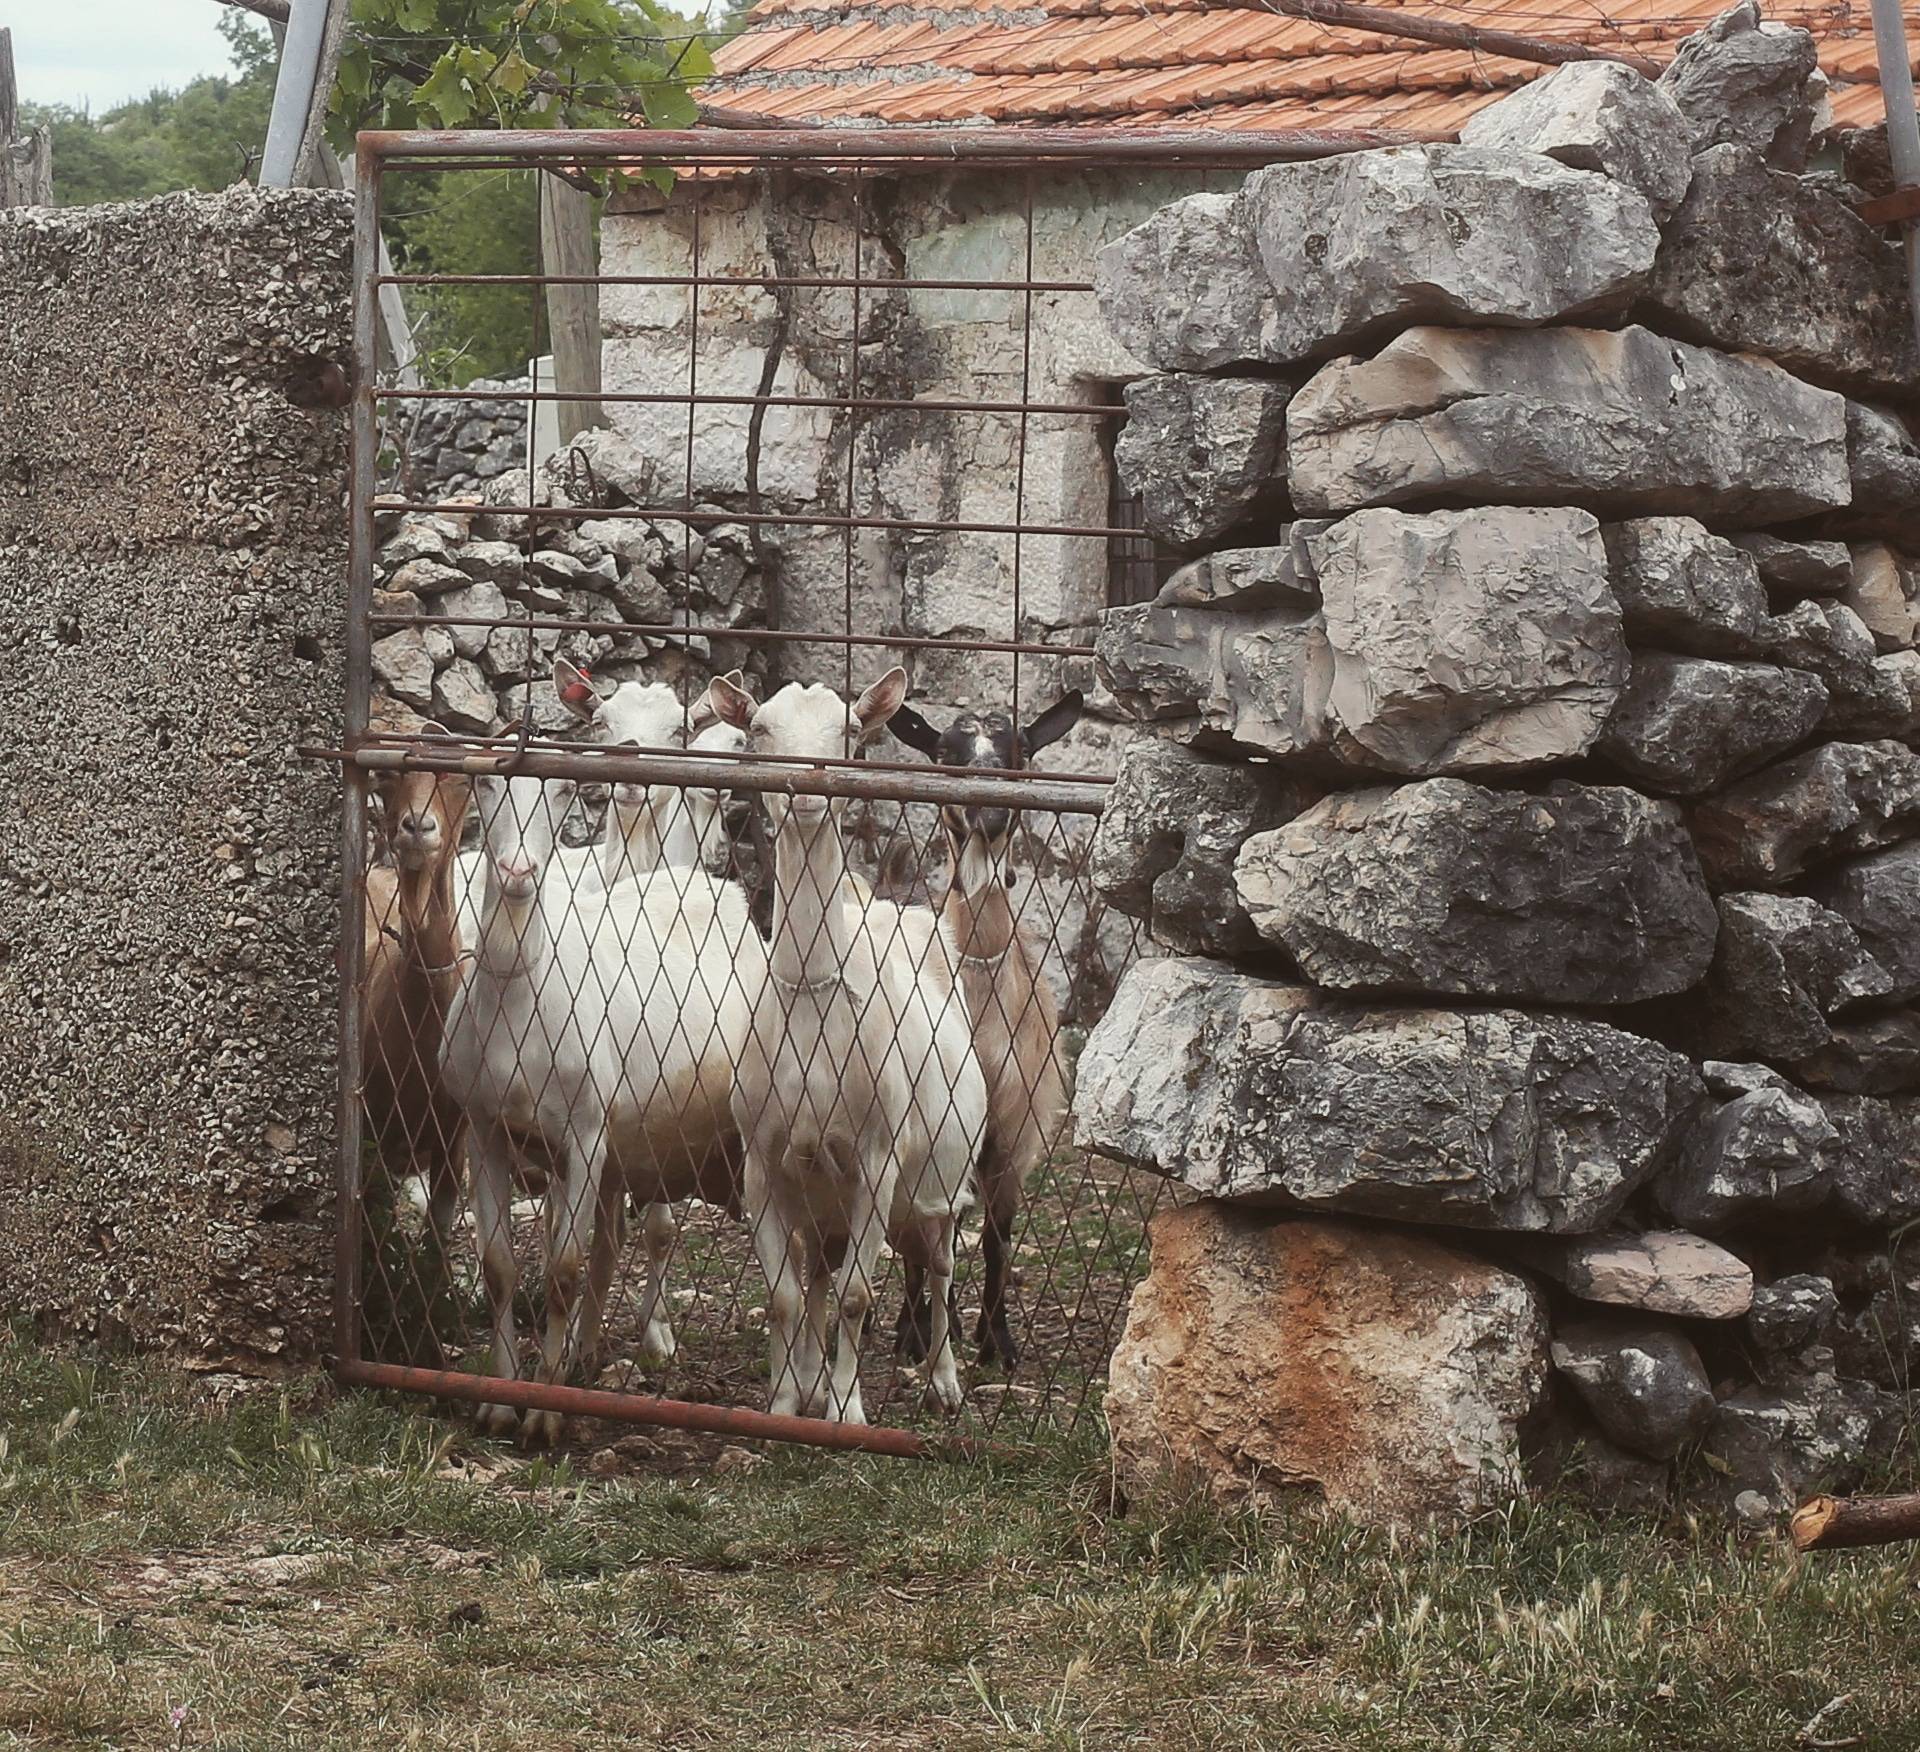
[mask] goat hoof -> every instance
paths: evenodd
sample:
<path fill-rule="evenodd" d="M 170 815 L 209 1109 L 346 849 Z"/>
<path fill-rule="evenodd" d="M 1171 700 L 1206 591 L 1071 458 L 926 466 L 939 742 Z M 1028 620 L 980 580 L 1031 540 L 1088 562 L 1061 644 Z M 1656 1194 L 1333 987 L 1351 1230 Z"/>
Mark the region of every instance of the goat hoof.
<path fill-rule="evenodd" d="M 527 1447 L 558 1447 L 564 1436 L 564 1419 L 561 1414 L 550 1410 L 538 1409 L 527 1412 L 521 1431 L 521 1442 Z"/>
<path fill-rule="evenodd" d="M 965 1393 L 956 1372 L 951 1370 L 934 1375 L 928 1382 L 924 1402 L 931 1409 L 937 1409 L 948 1414 L 956 1414 L 964 1408 Z"/>
<path fill-rule="evenodd" d="M 476 1428 L 484 1437 L 505 1438 L 512 1435 L 519 1423 L 520 1415 L 515 1407 L 497 1404 L 482 1404 L 475 1409 L 474 1419 Z"/>
<path fill-rule="evenodd" d="M 931 1322 L 930 1311 L 924 1304 L 916 1306 L 912 1300 L 904 1301 L 896 1319 L 895 1352 L 911 1362 L 921 1362 L 927 1357 L 931 1342 Z"/>
<path fill-rule="evenodd" d="M 1021 1353 L 1009 1329 L 983 1326 L 975 1332 L 978 1345 L 977 1359 L 980 1365 L 987 1366 L 997 1361 L 1002 1365 L 1006 1374 L 1011 1375 L 1017 1371 Z"/>
<path fill-rule="evenodd" d="M 641 1359 L 648 1364 L 658 1366 L 670 1363 L 677 1354 L 677 1342 L 671 1327 L 662 1320 L 648 1326 L 643 1335 L 640 1348 Z"/>

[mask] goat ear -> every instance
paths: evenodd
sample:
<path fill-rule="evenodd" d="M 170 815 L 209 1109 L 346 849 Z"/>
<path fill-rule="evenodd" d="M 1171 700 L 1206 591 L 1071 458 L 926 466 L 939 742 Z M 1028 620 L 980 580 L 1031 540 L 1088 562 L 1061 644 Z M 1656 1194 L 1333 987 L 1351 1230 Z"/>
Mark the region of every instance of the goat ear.
<path fill-rule="evenodd" d="M 1070 731 L 1082 715 L 1085 702 L 1083 693 L 1077 689 L 1068 692 L 1029 723 L 1021 733 L 1023 752 L 1029 756 L 1059 739 Z"/>
<path fill-rule="evenodd" d="M 555 658 L 552 671 L 552 679 L 559 701 L 575 716 L 590 723 L 598 716 L 599 697 L 591 678 L 586 672 L 564 658 Z"/>
<path fill-rule="evenodd" d="M 888 727 L 894 736 L 903 743 L 931 759 L 936 757 L 941 734 L 913 707 L 903 704 L 890 719 Z"/>
<path fill-rule="evenodd" d="M 742 730 L 749 727 L 756 708 L 753 696 L 729 676 L 717 676 L 711 680 L 705 697 L 714 717 Z"/>
<path fill-rule="evenodd" d="M 863 692 L 852 706 L 853 716 L 858 720 L 863 741 L 878 733 L 899 710 L 904 702 L 908 681 L 904 668 L 896 665 Z"/>

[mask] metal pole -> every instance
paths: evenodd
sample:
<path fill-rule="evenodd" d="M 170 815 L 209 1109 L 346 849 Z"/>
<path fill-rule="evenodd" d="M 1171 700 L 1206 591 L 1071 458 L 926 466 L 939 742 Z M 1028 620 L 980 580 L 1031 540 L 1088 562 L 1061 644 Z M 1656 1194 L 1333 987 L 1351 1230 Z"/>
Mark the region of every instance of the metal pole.
<path fill-rule="evenodd" d="M 367 732 L 372 679 L 370 613 L 374 578 L 377 336 L 377 274 L 381 169 L 377 162 L 367 163 L 355 181 L 349 559 L 346 599 L 344 724 L 346 745 L 354 747 Z M 361 1334 L 362 1120 L 361 990 L 364 982 L 364 904 L 367 778 L 363 768 L 348 762 L 343 771 L 339 1040 L 340 1071 L 335 1304 L 336 1354 L 343 1364 L 359 1359 Z"/>
<path fill-rule="evenodd" d="M 1887 116 L 1889 152 L 1896 189 L 1920 188 L 1920 119 L 1916 116 L 1915 93 L 1911 70 L 1901 0 L 1872 0 L 1871 8 L 1881 85 Z M 1907 263 L 1910 318 L 1920 341 L 1920 222 L 1909 218 L 1902 228 Z"/>
<path fill-rule="evenodd" d="M 285 32 L 259 178 L 262 187 L 295 187 L 303 182 L 303 160 L 310 158 L 316 95 L 330 35 L 337 41 L 345 16 L 344 0 L 293 0 Z M 324 113 L 324 93 L 319 108 Z"/>

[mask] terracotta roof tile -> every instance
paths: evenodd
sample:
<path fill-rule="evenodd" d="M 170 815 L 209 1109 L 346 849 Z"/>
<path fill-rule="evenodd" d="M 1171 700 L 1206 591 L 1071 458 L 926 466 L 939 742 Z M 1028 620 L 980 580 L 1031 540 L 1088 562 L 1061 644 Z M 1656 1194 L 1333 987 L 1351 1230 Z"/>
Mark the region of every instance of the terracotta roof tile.
<path fill-rule="evenodd" d="M 937 0 L 871 0 L 830 8 L 815 0 L 760 0 L 749 27 L 720 49 L 708 95 L 785 117 L 862 122 L 1089 122 L 1236 128 L 1388 127 L 1432 134 L 1453 133 L 1477 108 L 1545 70 L 1534 64 L 1336 28 L 1256 10 L 1204 11 L 1192 0 Z M 1602 17 L 1595 0 L 1455 0 L 1383 0 L 1429 16 L 1600 46 L 1630 47 L 1664 60 L 1671 44 L 1722 11 L 1726 0 L 1610 0 Z M 1771 17 L 1813 29 L 1828 73 L 1871 81 L 1875 58 L 1867 0 L 1789 0 L 1768 8 Z M 1853 125 L 1883 113 L 1876 84 L 1839 82 L 1832 93 L 1836 119 Z M 1910 28 L 1920 35 L 1920 9 L 1910 0 Z"/>

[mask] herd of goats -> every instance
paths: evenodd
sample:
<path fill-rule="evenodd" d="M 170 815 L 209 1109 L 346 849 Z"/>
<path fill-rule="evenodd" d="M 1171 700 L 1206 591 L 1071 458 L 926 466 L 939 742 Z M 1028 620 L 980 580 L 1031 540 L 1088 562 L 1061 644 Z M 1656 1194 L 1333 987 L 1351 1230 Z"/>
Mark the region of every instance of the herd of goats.
<path fill-rule="evenodd" d="M 391 860 L 367 871 L 362 1063 L 367 1132 L 387 1171 L 424 1185 L 430 1241 L 444 1260 L 462 1189 L 468 1190 L 498 1377 L 522 1375 L 514 1312 L 520 1266 L 509 1223 L 516 1185 L 543 1186 L 546 1244 L 544 1329 L 534 1379 L 554 1384 L 591 1370 L 632 1207 L 648 1262 L 640 1306 L 646 1356 L 673 1355 L 664 1284 L 678 1202 L 699 1198 L 743 1219 L 767 1281 L 772 1412 L 864 1422 L 858 1367 L 883 1244 L 901 1258 L 907 1287 L 896 1338 L 924 1369 L 927 1399 L 951 1413 L 964 1399 L 951 1333 L 957 1220 L 977 1196 L 983 1208 L 984 1289 L 976 1336 L 982 1362 L 1018 1363 L 1007 1311 L 1012 1226 L 1024 1186 L 1063 1122 L 1067 1084 L 1054 996 L 1008 895 L 1013 816 L 1007 809 L 942 806 L 954 874 L 939 909 L 881 899 L 847 864 L 842 797 L 767 792 L 775 865 L 770 939 L 725 866 L 722 791 L 617 782 L 598 844 L 562 844 L 576 780 L 391 769 L 376 780 Z M 828 686 L 788 684 L 759 704 L 739 673 L 715 679 L 689 709 L 665 683 L 625 682 L 603 697 L 586 673 L 559 661 L 554 686 L 597 745 L 817 761 L 852 758 L 888 731 L 943 766 L 1015 769 L 1073 725 L 1082 701 L 1070 693 L 1022 729 L 1001 714 L 965 715 L 940 732 L 904 702 L 908 677 L 896 666 L 849 704 Z M 558 1440 L 558 1412 L 527 1411 L 523 1440 Z M 522 1414 L 487 1404 L 481 1427 L 507 1434 Z M 480 849 L 460 850 L 470 809 L 479 815 Z"/>

